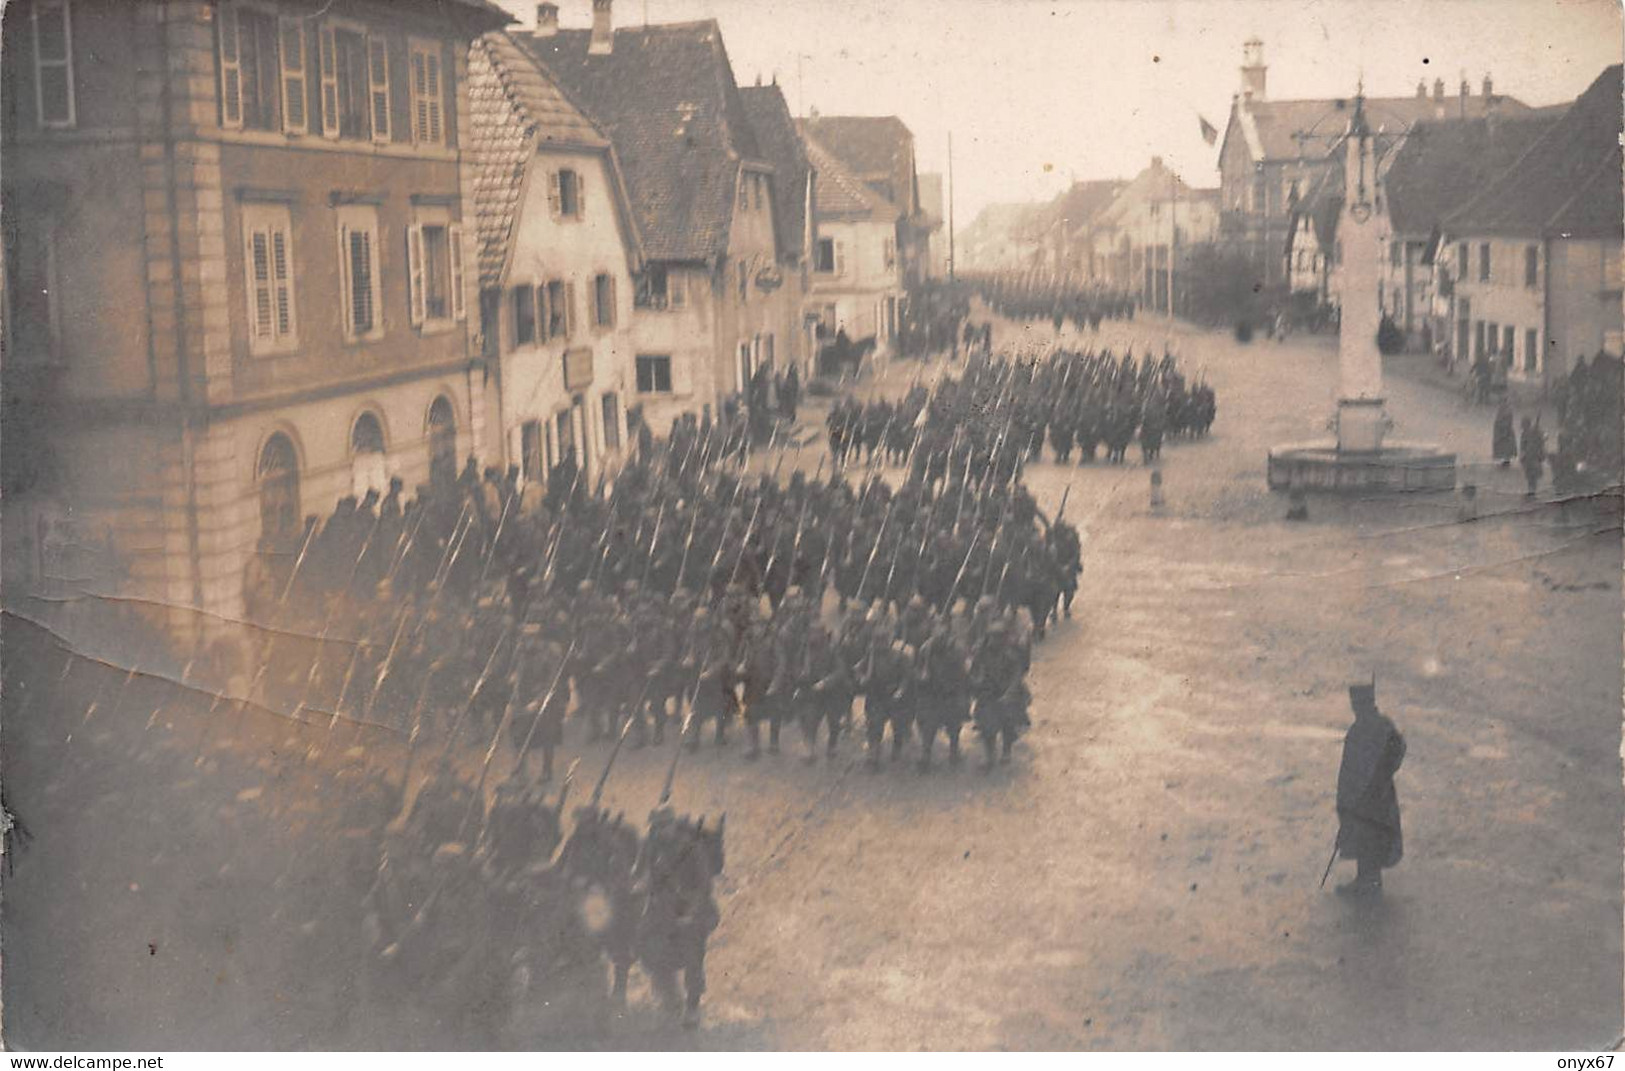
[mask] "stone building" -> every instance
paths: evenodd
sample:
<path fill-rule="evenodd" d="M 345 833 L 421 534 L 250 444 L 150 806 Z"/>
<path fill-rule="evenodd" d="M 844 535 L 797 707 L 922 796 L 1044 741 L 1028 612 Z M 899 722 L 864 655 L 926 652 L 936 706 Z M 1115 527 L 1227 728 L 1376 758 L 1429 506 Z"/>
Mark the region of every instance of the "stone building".
<path fill-rule="evenodd" d="M 339 0 L 320 6 L 288 0 L 20 0 L 7 6 L 3 47 L 7 297 L 4 431 L 7 595 L 107 594 L 147 607 L 182 635 L 204 633 L 244 616 L 244 575 L 257 555 L 289 555 L 307 516 L 328 513 L 339 498 L 400 477 L 408 487 L 453 477 L 463 457 L 485 453 L 485 369 L 468 355 L 475 243 L 462 213 L 473 181 L 463 146 L 469 121 L 465 69 L 468 42 L 509 19 L 487 0 Z"/>

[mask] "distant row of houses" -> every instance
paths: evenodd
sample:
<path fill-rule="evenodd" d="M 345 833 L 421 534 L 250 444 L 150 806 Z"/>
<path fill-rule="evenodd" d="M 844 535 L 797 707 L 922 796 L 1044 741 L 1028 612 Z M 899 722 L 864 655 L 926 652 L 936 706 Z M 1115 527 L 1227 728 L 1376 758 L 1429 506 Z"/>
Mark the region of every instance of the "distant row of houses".
<path fill-rule="evenodd" d="M 1148 306 L 1165 308 L 1171 278 L 1178 293 L 1191 250 L 1215 241 L 1219 226 L 1219 190 L 1192 188 L 1157 156 L 1134 179 L 1077 181 L 1050 202 L 1035 205 L 1009 204 L 988 206 L 956 239 L 961 268 L 971 272 L 1028 272 L 1064 280 L 1073 285 L 1096 286 L 1137 295 Z"/>
<path fill-rule="evenodd" d="M 1572 104 L 1537 109 L 1496 92 L 1489 76 L 1475 95 L 1464 80 L 1455 95 L 1447 95 L 1442 80 L 1419 85 L 1411 98 L 1363 98 L 1364 116 L 1376 135 L 1376 175 L 1352 178 L 1369 183 L 1384 243 L 1380 310 L 1412 345 L 1439 352 L 1456 362 L 1492 361 L 1511 379 L 1545 383 L 1601 349 L 1620 355 L 1622 338 L 1621 242 L 1625 227 L 1621 188 L 1621 67 L 1607 68 Z M 1337 232 L 1347 180 L 1339 144 L 1352 115 L 1352 99 L 1269 101 L 1260 41 L 1245 46 L 1241 91 L 1234 100 L 1220 155 L 1222 215 L 1219 241 L 1249 252 L 1266 286 L 1281 287 L 1336 308 L 1341 301 L 1338 270 L 1342 252 Z"/>
<path fill-rule="evenodd" d="M 7 6 L 3 37 L 5 258 L 3 459 L 7 581 L 88 586 L 174 609 L 189 621 L 240 618 L 247 562 L 347 495 L 452 480 L 468 460 L 543 481 L 568 453 L 592 480 L 621 463 L 642 419 L 658 431 L 677 413 L 714 414 L 763 367 L 811 366 L 836 331 L 885 346 L 897 332 L 907 288 L 928 273 L 934 216 L 921 198 L 911 132 L 894 117 L 793 118 L 777 85 L 738 86 L 716 21 L 616 29 L 610 0 L 592 0 L 592 29 L 562 29 L 557 4 L 538 4 L 535 32 L 510 32 L 511 16 L 489 0 L 20 0 Z"/>

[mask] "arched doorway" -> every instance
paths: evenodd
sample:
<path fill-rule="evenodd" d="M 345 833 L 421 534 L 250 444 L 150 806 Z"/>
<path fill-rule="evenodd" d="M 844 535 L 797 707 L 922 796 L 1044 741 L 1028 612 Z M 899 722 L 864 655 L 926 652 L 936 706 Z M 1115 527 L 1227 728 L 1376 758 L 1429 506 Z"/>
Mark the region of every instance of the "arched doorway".
<path fill-rule="evenodd" d="M 428 420 L 429 471 L 431 484 L 437 486 L 450 486 L 457 479 L 457 452 L 455 418 L 451 402 L 443 395 L 436 398 L 430 407 Z"/>
<path fill-rule="evenodd" d="M 370 412 L 363 412 L 356 420 L 351 433 L 352 493 L 361 498 L 370 490 L 382 495 L 387 490 L 388 476 L 383 430 L 377 416 Z"/>
<path fill-rule="evenodd" d="M 256 472 L 259 489 L 262 540 L 269 542 L 282 541 L 299 536 L 301 528 L 300 489 L 297 453 L 288 435 L 279 432 L 271 436 L 262 449 Z"/>

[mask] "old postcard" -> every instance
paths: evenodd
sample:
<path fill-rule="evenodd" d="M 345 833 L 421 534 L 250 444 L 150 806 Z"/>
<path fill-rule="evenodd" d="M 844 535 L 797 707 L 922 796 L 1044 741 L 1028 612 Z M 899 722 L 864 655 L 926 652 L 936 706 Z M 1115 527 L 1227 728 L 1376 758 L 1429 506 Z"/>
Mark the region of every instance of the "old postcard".
<path fill-rule="evenodd" d="M 5 1047 L 15 1050 L 1596 1050 L 1622 1035 L 1621 540 L 1621 8 L 1608 0 L 1240 0 L 10 0 L 0 35 L 3 596 L 0 937 Z"/>

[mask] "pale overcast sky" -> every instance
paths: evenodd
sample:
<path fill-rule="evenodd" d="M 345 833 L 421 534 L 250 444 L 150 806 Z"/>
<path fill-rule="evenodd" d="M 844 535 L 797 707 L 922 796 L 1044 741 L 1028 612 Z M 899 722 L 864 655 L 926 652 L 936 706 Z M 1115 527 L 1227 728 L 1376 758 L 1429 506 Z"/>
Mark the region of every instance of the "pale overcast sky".
<path fill-rule="evenodd" d="M 945 170 L 947 133 L 953 130 L 957 223 L 961 229 L 989 202 L 1047 199 L 1075 178 L 1131 177 L 1158 154 L 1195 186 L 1216 186 L 1216 151 L 1200 139 L 1198 115 L 1222 130 L 1238 83 L 1242 41 L 1255 34 L 1264 40 L 1270 98 L 1349 96 L 1362 74 L 1369 94 L 1387 96 L 1412 94 L 1419 79 L 1443 78 L 1452 95 L 1464 74 L 1478 94 L 1484 73 L 1492 74 L 1496 91 L 1538 106 L 1573 99 L 1621 55 L 1621 16 L 1614 0 L 1076 0 L 615 0 L 617 25 L 717 18 L 739 83 L 778 79 L 795 113 L 899 115 L 915 133 L 920 171 Z M 559 0 L 564 27 L 590 26 L 590 0 Z M 527 27 L 534 21 L 534 3 L 502 0 Z"/>

